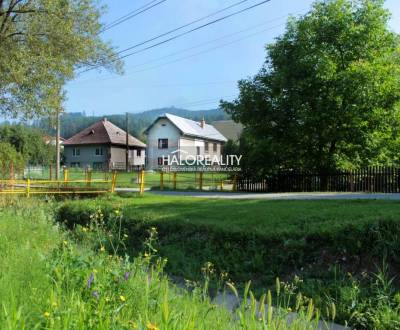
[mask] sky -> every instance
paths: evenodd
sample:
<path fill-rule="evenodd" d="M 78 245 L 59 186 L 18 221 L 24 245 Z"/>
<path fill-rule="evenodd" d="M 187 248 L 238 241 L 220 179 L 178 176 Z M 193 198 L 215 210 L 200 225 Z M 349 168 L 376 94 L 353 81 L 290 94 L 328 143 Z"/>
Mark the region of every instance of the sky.
<path fill-rule="evenodd" d="M 76 79 L 66 86 L 67 98 L 64 109 L 68 112 L 84 112 L 88 115 L 100 116 L 109 114 L 134 113 L 153 109 L 173 106 L 193 110 L 218 108 L 219 99 L 232 100 L 238 95 L 237 81 L 252 76 L 257 73 L 265 60 L 265 46 L 284 32 L 286 19 L 291 15 L 300 15 L 306 13 L 311 7 L 313 0 L 271 0 L 265 4 L 162 45 L 131 56 L 124 59 L 124 75 L 120 76 L 104 70 L 94 70 L 79 74 Z M 239 2 L 239 0 L 167 0 L 153 8 L 103 33 L 101 38 L 118 50 L 126 48 Z M 102 0 L 107 8 L 101 22 L 107 24 L 150 2 L 149 0 Z M 400 33 L 400 7 L 399 0 L 387 0 L 385 6 L 393 13 L 390 25 L 393 30 Z M 240 5 L 187 28 L 192 28 L 260 2 L 262 0 L 249 0 Z"/>

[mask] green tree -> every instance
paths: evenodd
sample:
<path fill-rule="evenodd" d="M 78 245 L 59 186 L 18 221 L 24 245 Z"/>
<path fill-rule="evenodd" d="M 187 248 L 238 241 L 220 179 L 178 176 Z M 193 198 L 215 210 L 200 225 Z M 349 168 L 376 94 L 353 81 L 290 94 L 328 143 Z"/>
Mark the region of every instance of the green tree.
<path fill-rule="evenodd" d="M 0 112 L 7 115 L 30 117 L 47 114 L 55 110 L 60 110 L 64 95 L 62 88 L 66 81 L 74 77 L 74 70 L 90 66 L 104 66 L 113 70 L 121 71 L 121 65 L 110 46 L 104 43 L 99 36 L 102 26 L 98 21 L 103 10 L 97 6 L 97 0 L 0 0 Z"/>
<path fill-rule="evenodd" d="M 21 153 L 18 153 L 12 145 L 6 142 L 0 142 L 0 178 L 5 179 L 12 179 L 12 172 L 17 173 L 23 171 L 25 163 L 25 160 Z"/>
<path fill-rule="evenodd" d="M 54 164 L 55 158 L 55 150 L 54 146 L 48 145 L 44 142 L 43 134 L 40 130 L 23 126 L 24 125 L 2 125 L 0 128 L 0 140 L 12 146 L 15 150 L 17 152 L 22 155 L 27 164 L 34 165 L 45 165 Z"/>
<path fill-rule="evenodd" d="M 389 13 L 383 7 L 384 0 L 334 0 L 315 2 L 311 11 L 302 17 L 289 19 L 285 33 L 272 44 L 267 46 L 267 60 L 255 78 L 239 81 L 240 96 L 233 102 L 222 102 L 222 107 L 236 119 L 246 125 L 246 136 L 247 163 L 260 172 L 267 172 L 281 168 L 297 168 L 324 171 L 340 168 L 388 163 L 399 160 L 394 151 L 398 140 L 400 87 L 400 66 L 399 37 L 388 28 Z"/>

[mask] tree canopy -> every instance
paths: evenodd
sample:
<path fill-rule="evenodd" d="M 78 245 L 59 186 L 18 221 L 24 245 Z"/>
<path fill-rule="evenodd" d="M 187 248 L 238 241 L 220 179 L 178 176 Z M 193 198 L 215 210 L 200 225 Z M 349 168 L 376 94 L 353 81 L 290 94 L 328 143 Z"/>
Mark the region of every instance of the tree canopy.
<path fill-rule="evenodd" d="M 54 163 L 55 159 L 55 148 L 52 146 L 45 143 L 43 134 L 39 129 L 31 128 L 21 125 L 2 125 L 0 128 L 0 140 L 13 148 L 17 153 L 23 157 L 24 162 L 33 165 L 48 165 Z"/>
<path fill-rule="evenodd" d="M 74 77 L 74 70 L 90 66 L 96 67 L 103 66 L 120 72 L 121 64 L 116 58 L 112 48 L 101 40 L 99 35 L 102 27 L 99 19 L 103 9 L 99 8 L 96 0 L 0 0 L 0 112 L 5 115 L 30 117 L 47 114 L 55 109 L 59 110 L 64 97 L 62 87 L 66 81 Z"/>
<path fill-rule="evenodd" d="M 384 0 L 333 0 L 315 2 L 311 11 L 304 16 L 289 19 L 285 33 L 267 47 L 267 56 L 265 64 L 256 76 L 239 82 L 240 96 L 233 102 L 222 102 L 222 108 L 246 126 L 244 151 L 247 155 L 246 164 L 262 172 L 280 168 L 295 168 L 325 171 L 337 168 L 345 168 L 375 164 L 388 164 L 399 160 L 398 149 L 400 114 L 399 110 L 400 92 L 400 48 L 399 37 L 388 28 L 389 13 L 383 7 Z"/>

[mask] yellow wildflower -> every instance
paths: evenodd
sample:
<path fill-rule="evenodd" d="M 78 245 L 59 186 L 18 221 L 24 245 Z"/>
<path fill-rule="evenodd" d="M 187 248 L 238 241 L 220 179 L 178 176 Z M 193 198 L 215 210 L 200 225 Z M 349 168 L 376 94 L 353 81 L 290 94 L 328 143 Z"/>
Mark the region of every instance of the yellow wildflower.
<path fill-rule="evenodd" d="M 101 246 L 100 251 L 102 252 L 106 251 L 105 250 L 104 246 Z"/>
<path fill-rule="evenodd" d="M 88 228 L 84 227 L 82 229 L 83 232 L 87 232 L 88 230 Z"/>
<path fill-rule="evenodd" d="M 68 245 L 68 241 L 64 240 L 63 243 L 65 246 Z"/>
<path fill-rule="evenodd" d="M 115 214 L 118 215 L 120 214 L 120 212 L 117 208 L 117 210 L 115 210 Z"/>
<path fill-rule="evenodd" d="M 119 295 L 121 296 L 119 297 L 122 302 L 125 302 L 126 300 L 126 299 L 123 295 Z"/>
<path fill-rule="evenodd" d="M 44 312 L 43 315 L 45 318 L 49 318 L 50 317 L 50 313 L 48 312 Z"/>
<path fill-rule="evenodd" d="M 148 322 L 146 326 L 148 330 L 157 330 L 159 329 L 156 325 L 151 323 L 152 322 Z"/>

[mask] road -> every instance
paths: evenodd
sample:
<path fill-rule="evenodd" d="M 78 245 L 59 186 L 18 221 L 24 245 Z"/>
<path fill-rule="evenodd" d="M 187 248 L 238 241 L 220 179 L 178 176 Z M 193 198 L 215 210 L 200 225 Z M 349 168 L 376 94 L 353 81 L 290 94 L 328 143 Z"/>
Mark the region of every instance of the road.
<path fill-rule="evenodd" d="M 182 196 L 202 198 L 227 199 L 254 199 L 277 200 L 314 200 L 329 199 L 333 200 L 337 199 L 342 200 L 358 200 L 365 199 L 392 200 L 400 200 L 400 193 L 384 194 L 386 193 L 352 193 L 330 192 L 299 193 L 244 193 L 240 192 L 236 193 L 228 192 L 216 192 L 184 191 L 162 191 L 146 189 L 146 192 L 151 192 L 152 194 L 172 196 Z M 134 188 L 116 188 L 116 191 L 121 193 L 138 192 L 138 189 Z"/>

